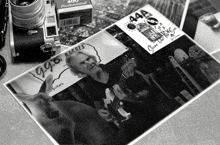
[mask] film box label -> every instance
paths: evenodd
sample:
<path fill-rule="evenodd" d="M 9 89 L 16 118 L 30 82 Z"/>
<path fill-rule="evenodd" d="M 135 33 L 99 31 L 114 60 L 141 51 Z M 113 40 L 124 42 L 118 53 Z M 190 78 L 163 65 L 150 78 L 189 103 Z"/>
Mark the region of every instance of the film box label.
<path fill-rule="evenodd" d="M 55 2 L 57 14 L 58 19 L 58 23 L 59 27 L 63 27 L 76 25 L 85 24 L 92 22 L 93 8 L 91 1 L 92 0 L 54 0 Z"/>

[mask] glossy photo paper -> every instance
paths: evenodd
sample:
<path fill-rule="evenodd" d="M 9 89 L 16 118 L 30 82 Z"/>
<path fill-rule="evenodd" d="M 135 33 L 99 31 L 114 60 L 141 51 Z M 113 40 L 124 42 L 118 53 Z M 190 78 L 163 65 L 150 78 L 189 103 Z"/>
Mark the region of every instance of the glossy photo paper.
<path fill-rule="evenodd" d="M 168 119 L 192 102 L 219 80 L 220 72 L 220 65 L 218 61 L 210 55 L 175 25 L 150 5 L 147 5 L 142 8 L 95 34 L 91 37 L 75 45 L 70 47 L 65 51 L 49 60 L 22 74 L 4 84 L 7 89 L 19 103 L 44 131 L 51 139 L 55 144 L 98 145 L 113 145 L 134 144 L 140 138 L 165 119 Z"/>

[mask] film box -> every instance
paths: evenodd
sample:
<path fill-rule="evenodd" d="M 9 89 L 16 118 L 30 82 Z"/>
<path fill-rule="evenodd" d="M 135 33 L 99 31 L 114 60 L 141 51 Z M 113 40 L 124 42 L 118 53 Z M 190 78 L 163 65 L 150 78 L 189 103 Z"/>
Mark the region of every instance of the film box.
<path fill-rule="evenodd" d="M 54 0 L 56 7 L 57 16 L 58 20 L 58 26 L 61 27 L 71 26 L 75 25 L 86 24 L 92 22 L 93 8 L 91 1 L 92 0 Z"/>

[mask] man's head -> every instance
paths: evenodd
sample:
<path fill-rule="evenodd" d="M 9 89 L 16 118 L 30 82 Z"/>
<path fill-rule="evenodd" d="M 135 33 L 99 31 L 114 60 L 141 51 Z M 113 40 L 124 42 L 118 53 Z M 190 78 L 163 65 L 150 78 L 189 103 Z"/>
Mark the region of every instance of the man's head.
<path fill-rule="evenodd" d="M 90 75 L 94 74 L 101 69 L 102 68 L 100 68 L 95 56 L 91 55 L 81 51 L 76 51 L 78 52 L 73 52 L 69 54 L 66 58 L 66 63 L 69 68 L 71 71 L 73 73 L 81 77 L 82 76 Z"/>

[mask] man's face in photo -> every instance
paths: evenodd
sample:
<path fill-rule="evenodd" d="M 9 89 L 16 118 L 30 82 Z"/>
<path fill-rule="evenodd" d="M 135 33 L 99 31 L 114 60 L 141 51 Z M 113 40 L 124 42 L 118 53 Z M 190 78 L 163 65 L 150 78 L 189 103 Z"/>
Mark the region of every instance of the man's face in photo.
<path fill-rule="evenodd" d="M 71 64 L 76 66 L 79 70 L 80 71 L 83 73 L 88 74 L 88 75 L 97 73 L 101 68 L 99 66 L 96 60 L 94 60 L 96 59 L 83 53 L 78 53 L 74 56 L 73 57 L 71 61 Z"/>

